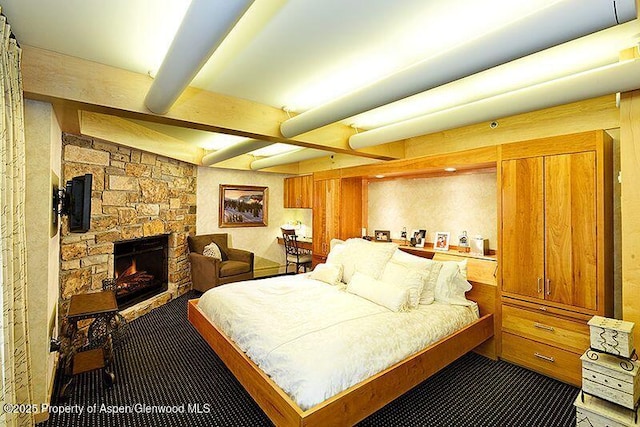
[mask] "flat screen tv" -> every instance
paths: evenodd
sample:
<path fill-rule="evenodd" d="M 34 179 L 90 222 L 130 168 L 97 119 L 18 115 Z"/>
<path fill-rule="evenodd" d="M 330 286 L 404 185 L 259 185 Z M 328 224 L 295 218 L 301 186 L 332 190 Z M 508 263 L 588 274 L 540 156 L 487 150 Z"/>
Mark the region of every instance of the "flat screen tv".
<path fill-rule="evenodd" d="M 90 229 L 91 207 L 92 179 L 92 174 L 86 174 L 84 175 L 75 177 L 67 181 L 63 204 L 63 213 L 68 215 L 69 232 L 86 232 Z"/>

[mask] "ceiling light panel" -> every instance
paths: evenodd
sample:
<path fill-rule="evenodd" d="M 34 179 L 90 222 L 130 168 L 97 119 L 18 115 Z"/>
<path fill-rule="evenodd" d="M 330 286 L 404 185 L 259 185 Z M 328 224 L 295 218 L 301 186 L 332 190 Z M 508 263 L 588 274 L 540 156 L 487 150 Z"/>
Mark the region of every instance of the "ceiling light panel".
<path fill-rule="evenodd" d="M 542 0 L 518 2 L 502 0 L 452 0 L 445 2 L 426 2 L 422 0 L 404 0 L 401 7 L 387 0 L 369 0 L 364 8 L 361 1 L 325 0 L 320 2 L 286 2 L 270 21 L 264 24 L 259 32 L 230 58 L 214 81 L 198 76 L 194 85 L 209 84 L 206 88 L 278 107 L 288 105 L 295 111 L 300 112 L 375 81 L 391 73 L 460 43 L 475 33 L 488 32 L 511 17 L 531 13 L 550 2 Z M 241 20 L 233 32 L 257 31 Z M 222 60 L 215 55 L 206 67 L 215 67 L 215 61 Z"/>
<path fill-rule="evenodd" d="M 248 153 L 257 157 L 268 157 L 288 153 L 296 151 L 301 149 L 301 147 L 293 145 L 281 143 L 275 143 L 271 145 Z"/>
<path fill-rule="evenodd" d="M 472 102 L 492 96 L 610 64 L 617 63 L 620 51 L 634 44 L 634 40 L 640 32 L 640 21 L 635 20 L 581 38 L 511 62 L 491 69 L 366 112 L 342 121 L 348 125 L 354 125 L 360 129 L 370 129 L 387 125 L 437 111 Z"/>
<path fill-rule="evenodd" d="M 54 51 L 145 74 L 159 67 L 190 3 L 190 0 L 111 0 L 107 2 L 103 0 L 76 0 L 54 1 L 30 0 L 2 0 L 3 13 L 10 18 L 12 29 L 20 43 Z M 51 30 L 51 25 L 55 25 L 55 30 Z"/>

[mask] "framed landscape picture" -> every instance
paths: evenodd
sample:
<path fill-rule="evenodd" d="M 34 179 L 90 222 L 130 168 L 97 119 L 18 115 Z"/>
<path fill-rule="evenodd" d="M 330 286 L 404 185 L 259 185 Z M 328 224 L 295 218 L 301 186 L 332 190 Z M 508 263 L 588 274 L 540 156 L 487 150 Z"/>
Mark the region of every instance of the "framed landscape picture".
<path fill-rule="evenodd" d="M 256 227 L 267 226 L 268 187 L 236 185 L 227 185 L 221 184 L 219 190 L 219 228 L 232 227 Z"/>

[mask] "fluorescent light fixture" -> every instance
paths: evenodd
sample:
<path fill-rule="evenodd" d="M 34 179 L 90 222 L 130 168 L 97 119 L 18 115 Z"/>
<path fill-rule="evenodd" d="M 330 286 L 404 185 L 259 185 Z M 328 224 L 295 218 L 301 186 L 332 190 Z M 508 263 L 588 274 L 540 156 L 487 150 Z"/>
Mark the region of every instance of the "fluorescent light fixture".
<path fill-rule="evenodd" d="M 354 149 L 372 146 L 440 131 L 538 110 L 614 93 L 631 91 L 640 88 L 640 59 L 626 61 L 543 83 L 434 113 L 353 135 L 349 140 L 349 145 Z"/>
<path fill-rule="evenodd" d="M 257 149 L 249 153 L 250 154 L 257 157 L 268 157 L 278 155 L 295 151 L 300 150 L 301 147 L 289 144 L 279 143 L 274 143 L 261 149 Z"/>
<path fill-rule="evenodd" d="M 354 124 L 359 130 L 367 130 L 383 126 L 490 97 L 529 86 L 619 62 L 619 52 L 629 46 L 640 34 L 640 21 L 634 20 L 545 50 L 491 69 L 447 84 L 360 114 L 342 122 L 348 125 Z"/>
<path fill-rule="evenodd" d="M 457 169 L 453 167 L 448 167 L 443 169 L 445 170 L 443 171 L 452 172 L 456 172 Z"/>
<path fill-rule="evenodd" d="M 227 134 L 217 133 L 208 133 L 211 135 L 206 138 L 202 138 L 198 143 L 199 146 L 207 150 L 214 150 L 218 151 L 243 142 L 247 141 L 252 139 L 250 138 Z"/>
<path fill-rule="evenodd" d="M 178 31 L 161 65 L 145 99 L 145 105 L 153 112 L 159 114 L 165 114 L 200 70 L 254 0 L 192 0 Z"/>
<path fill-rule="evenodd" d="M 252 170 L 256 170 L 303 161 L 331 155 L 333 152 L 308 148 L 303 148 L 292 152 L 264 158 L 253 161 L 250 166 Z"/>
<path fill-rule="evenodd" d="M 498 30 L 483 35 L 433 57 L 429 58 L 366 87 L 302 113 L 282 123 L 280 132 L 286 137 L 292 137 L 326 125 L 462 78 L 611 26 L 636 18 L 635 0 L 600 1 L 596 0 L 567 0 L 553 3 L 536 13 L 529 14 L 518 20 L 508 23 Z"/>
<path fill-rule="evenodd" d="M 381 179 L 385 177 L 385 175 L 377 174 L 379 175 L 375 175 L 375 178 Z"/>
<path fill-rule="evenodd" d="M 209 154 L 202 157 L 201 164 L 204 166 L 210 166 L 216 163 L 251 152 L 252 151 L 266 147 L 272 144 L 272 142 L 252 139 L 245 139 L 244 141 L 231 145 Z"/>

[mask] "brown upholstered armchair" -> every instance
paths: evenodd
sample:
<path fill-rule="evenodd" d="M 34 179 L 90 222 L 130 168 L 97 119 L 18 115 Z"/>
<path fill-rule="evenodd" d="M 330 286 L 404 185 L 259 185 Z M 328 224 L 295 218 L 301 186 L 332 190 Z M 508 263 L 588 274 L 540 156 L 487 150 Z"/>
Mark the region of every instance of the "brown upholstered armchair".
<path fill-rule="evenodd" d="M 192 236 L 188 236 L 189 256 L 191 267 L 191 276 L 193 285 L 193 289 L 203 292 L 213 287 L 223 284 L 239 281 L 253 279 L 254 269 L 254 253 L 247 251 L 228 247 L 228 234 L 226 233 Z M 220 260 L 202 255 L 204 248 L 214 241 L 220 249 L 223 260 Z"/>

